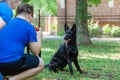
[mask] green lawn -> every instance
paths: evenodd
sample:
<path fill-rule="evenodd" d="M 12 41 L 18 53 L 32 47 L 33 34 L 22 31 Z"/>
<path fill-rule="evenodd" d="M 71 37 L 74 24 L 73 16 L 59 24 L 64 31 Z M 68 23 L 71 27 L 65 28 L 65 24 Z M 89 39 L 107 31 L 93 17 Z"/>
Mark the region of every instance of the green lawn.
<path fill-rule="evenodd" d="M 99 41 L 95 41 L 94 40 L 93 45 L 89 46 L 78 46 L 79 54 L 78 58 L 79 64 L 81 67 L 81 69 L 88 72 L 87 74 L 78 74 L 80 73 L 76 71 L 74 64 L 73 63 L 74 70 L 74 74 L 72 77 L 69 73 L 68 67 L 67 65 L 65 68 L 65 70 L 68 70 L 68 71 L 61 72 L 55 73 L 51 72 L 47 69 L 44 69 L 42 73 L 41 73 L 37 76 L 34 77 L 28 80 L 120 80 L 120 42 L 107 42 L 103 41 L 97 42 Z M 63 42 L 62 40 L 53 40 L 43 39 L 42 44 L 42 58 L 44 59 L 46 64 L 49 62 L 52 56 L 57 50 L 59 47 Z"/>

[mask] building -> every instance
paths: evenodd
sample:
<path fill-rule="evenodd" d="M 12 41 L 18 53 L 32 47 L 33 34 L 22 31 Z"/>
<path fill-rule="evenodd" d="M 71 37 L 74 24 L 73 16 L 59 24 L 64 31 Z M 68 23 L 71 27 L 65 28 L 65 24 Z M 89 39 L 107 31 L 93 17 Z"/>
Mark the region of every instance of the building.
<path fill-rule="evenodd" d="M 119 26 L 120 26 L 120 5 L 119 7 L 120 3 L 120 0 L 101 0 L 101 4 L 97 5 L 99 6 L 94 6 L 88 7 L 88 11 L 91 15 L 92 18 L 90 19 L 93 20 L 95 23 L 96 21 L 99 22 L 99 25 L 102 26 L 106 24 L 114 25 Z M 76 5 L 76 0 L 66 0 L 66 6 L 67 22 L 68 24 L 72 24 L 75 23 L 75 19 Z M 65 1 L 63 0 L 58 0 L 58 23 L 61 28 L 65 22 L 65 7 L 63 2 Z"/>

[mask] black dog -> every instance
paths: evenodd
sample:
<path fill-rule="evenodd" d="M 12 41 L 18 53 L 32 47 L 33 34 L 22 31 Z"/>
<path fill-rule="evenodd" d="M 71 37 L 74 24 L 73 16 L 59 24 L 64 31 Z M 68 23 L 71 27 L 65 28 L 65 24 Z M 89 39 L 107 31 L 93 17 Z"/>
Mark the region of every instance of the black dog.
<path fill-rule="evenodd" d="M 65 29 L 65 33 L 66 33 L 64 38 L 65 42 L 64 43 L 58 50 L 54 55 L 51 60 L 49 64 L 45 66 L 48 67 L 49 67 L 50 71 L 58 72 L 56 71 L 60 70 L 64 70 L 62 69 L 68 64 L 71 76 L 73 74 L 73 70 L 71 62 L 72 63 L 73 61 L 77 69 L 80 73 L 84 73 L 83 72 L 80 68 L 79 64 L 78 63 L 77 57 L 78 55 L 78 51 L 76 41 L 76 27 L 75 23 L 71 29 L 69 29 L 69 28 L 66 23 L 64 27 Z"/>

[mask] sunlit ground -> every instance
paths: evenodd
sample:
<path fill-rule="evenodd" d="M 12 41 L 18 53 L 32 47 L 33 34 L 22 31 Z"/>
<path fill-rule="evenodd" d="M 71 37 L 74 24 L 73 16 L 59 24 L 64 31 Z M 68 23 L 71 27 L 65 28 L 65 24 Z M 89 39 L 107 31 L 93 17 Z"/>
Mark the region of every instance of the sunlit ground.
<path fill-rule="evenodd" d="M 66 71 L 60 71 L 57 73 L 51 72 L 47 69 L 45 69 L 38 75 L 27 80 L 120 80 L 120 42 L 100 42 L 94 41 L 92 46 L 78 46 L 79 53 L 78 58 L 79 64 L 82 70 L 87 72 L 87 74 L 81 74 L 78 72 L 77 72 L 75 67 L 73 63 L 74 75 L 72 76 L 70 75 L 68 66 L 67 66 L 63 69 Z M 51 58 L 57 50 L 62 42 L 63 41 L 57 40 L 44 40 L 42 46 L 42 57 L 45 61 L 46 64 L 49 63 L 49 62 Z"/>
<path fill-rule="evenodd" d="M 109 54 L 80 54 L 81 57 L 79 58 L 88 59 L 92 59 L 96 58 L 101 59 L 111 59 L 120 60 L 120 53 L 114 54 L 115 53 L 111 53 Z"/>

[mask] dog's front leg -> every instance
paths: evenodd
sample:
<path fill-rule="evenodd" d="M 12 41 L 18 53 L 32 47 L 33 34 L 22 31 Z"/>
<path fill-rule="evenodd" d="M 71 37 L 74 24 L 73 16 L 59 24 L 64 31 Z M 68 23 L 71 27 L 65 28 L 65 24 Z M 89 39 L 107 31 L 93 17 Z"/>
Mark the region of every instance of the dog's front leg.
<path fill-rule="evenodd" d="M 78 63 L 78 60 L 76 59 L 73 61 L 77 69 L 80 73 L 84 73 L 83 72 L 80 67 Z"/>
<path fill-rule="evenodd" d="M 66 42 L 66 51 L 67 61 L 70 73 L 71 75 L 75 74 L 73 72 L 72 64 L 72 60 L 70 58 L 70 51 L 68 50 L 70 50 Z"/>
<path fill-rule="evenodd" d="M 69 58 L 67 59 L 69 70 L 70 70 L 70 74 L 73 75 L 74 74 L 73 71 L 72 64 L 72 60 L 71 62 Z"/>
<path fill-rule="evenodd" d="M 72 62 L 70 59 L 69 55 L 69 51 L 67 51 L 67 59 L 68 65 L 70 72 L 71 75 L 75 74 L 73 73 Z"/>

